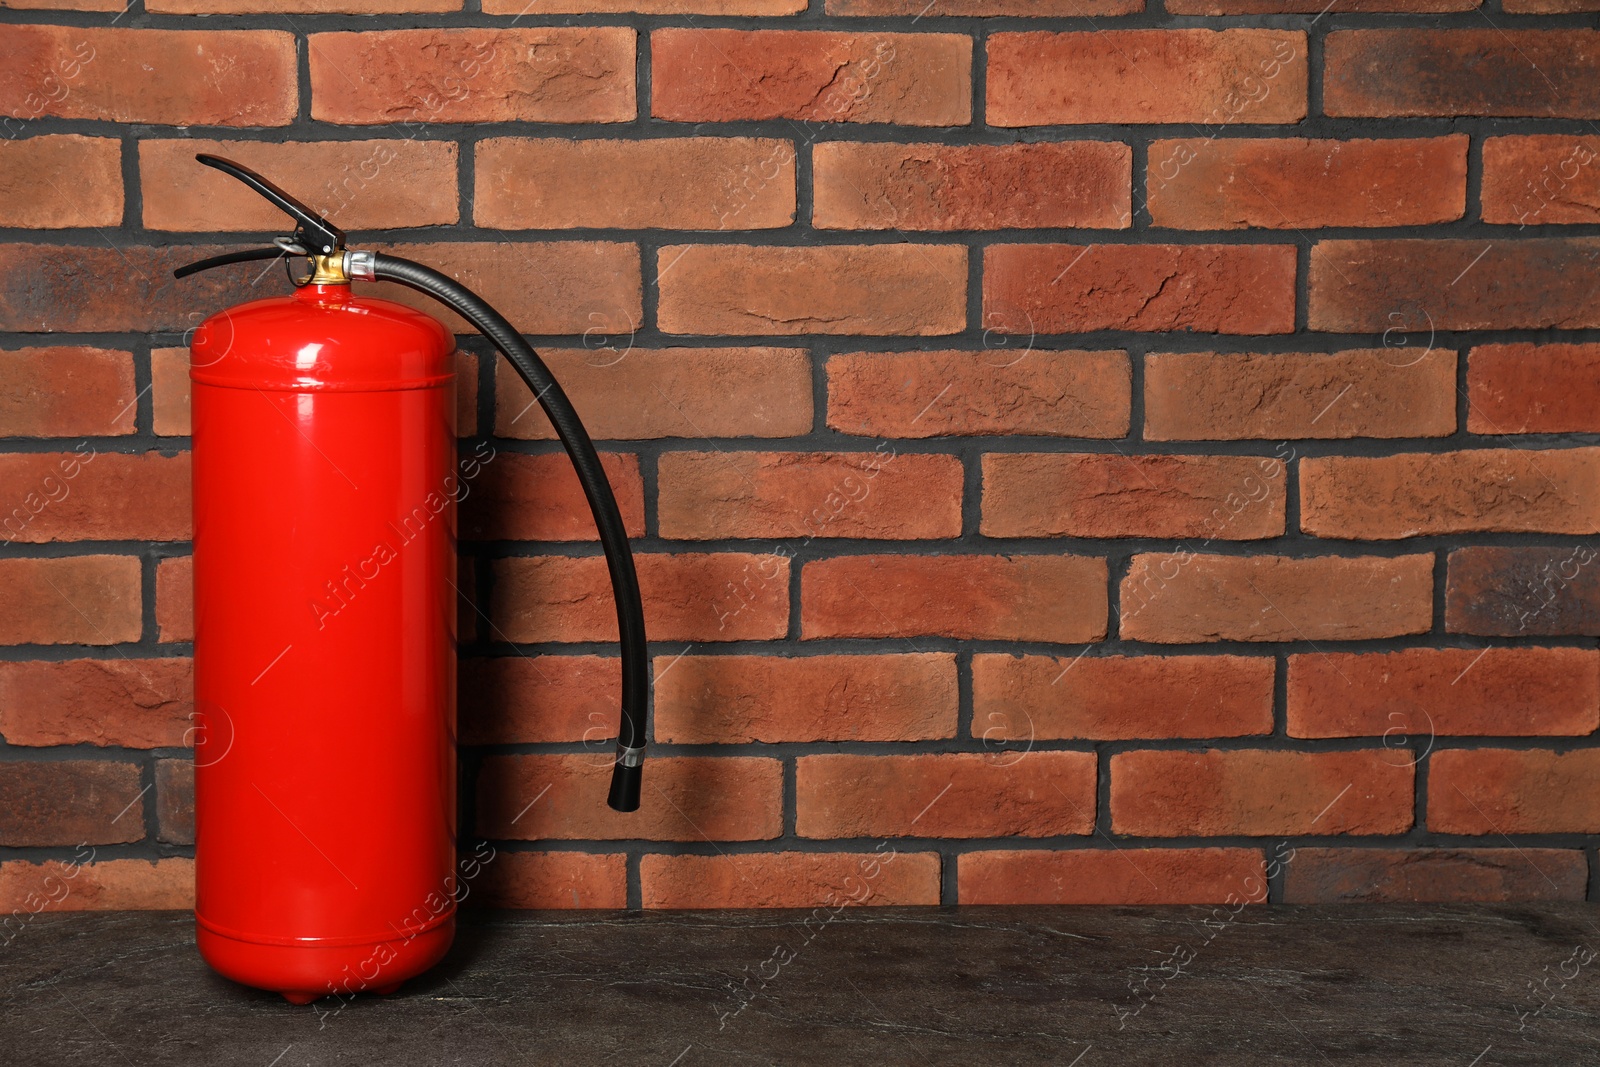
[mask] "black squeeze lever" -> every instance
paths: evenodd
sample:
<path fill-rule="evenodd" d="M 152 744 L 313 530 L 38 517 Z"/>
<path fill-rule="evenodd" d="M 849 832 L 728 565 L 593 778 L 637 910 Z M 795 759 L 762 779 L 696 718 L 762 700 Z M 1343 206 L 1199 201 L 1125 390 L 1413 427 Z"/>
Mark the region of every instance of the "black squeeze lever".
<path fill-rule="evenodd" d="M 297 223 L 292 237 L 284 240 L 277 247 L 227 253 L 189 264 L 174 271 L 174 277 L 180 278 L 215 267 L 245 261 L 275 258 L 288 252 L 310 255 L 332 255 L 345 247 L 345 234 L 320 215 L 291 196 L 271 181 L 238 163 L 218 156 L 201 153 L 195 157 L 201 163 L 221 171 L 242 182 L 291 217 Z"/>

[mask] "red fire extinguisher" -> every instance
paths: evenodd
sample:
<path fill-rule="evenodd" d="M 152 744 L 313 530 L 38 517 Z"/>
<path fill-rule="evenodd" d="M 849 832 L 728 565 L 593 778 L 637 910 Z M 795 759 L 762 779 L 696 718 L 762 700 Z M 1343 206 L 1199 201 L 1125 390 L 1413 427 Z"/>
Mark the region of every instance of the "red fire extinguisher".
<path fill-rule="evenodd" d="M 292 296 L 253 301 L 214 314 L 196 330 L 191 346 L 196 706 L 196 923 L 200 954 L 222 975 L 305 1003 L 328 994 L 387 993 L 440 960 L 453 938 L 455 902 L 455 508 L 479 461 L 455 457 L 453 337 L 437 320 L 397 303 L 352 295 L 351 279 L 390 280 L 435 297 L 482 332 L 515 366 L 543 407 L 576 467 L 604 546 L 617 606 L 623 675 L 621 719 L 609 804 L 620 812 L 638 809 L 649 671 L 642 608 L 632 557 L 612 490 L 583 424 L 548 369 L 512 326 L 471 291 L 428 267 L 386 254 L 347 250 L 343 233 L 267 180 L 232 161 L 201 154 L 198 160 L 244 182 L 294 219 L 295 231 L 268 248 L 231 253 L 185 266 L 177 277 L 237 262 L 289 257 L 310 263 Z"/>

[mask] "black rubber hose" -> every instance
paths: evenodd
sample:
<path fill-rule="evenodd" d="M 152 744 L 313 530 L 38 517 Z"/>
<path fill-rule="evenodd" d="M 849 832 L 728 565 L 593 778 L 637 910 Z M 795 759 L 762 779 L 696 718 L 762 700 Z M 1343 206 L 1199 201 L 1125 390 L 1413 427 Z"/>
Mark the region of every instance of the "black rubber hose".
<path fill-rule="evenodd" d="M 588 433 L 554 376 L 514 327 L 501 315 L 469 289 L 438 271 L 399 257 L 375 253 L 373 262 L 376 279 L 394 281 L 439 300 L 466 319 L 501 351 L 521 375 L 548 416 L 573 463 L 592 512 L 605 553 L 617 609 L 622 673 L 621 710 L 617 756 L 608 798 L 609 807 L 624 812 L 637 810 L 640 803 L 642 760 L 647 728 L 649 665 L 641 595 L 627 534 L 611 487 Z"/>

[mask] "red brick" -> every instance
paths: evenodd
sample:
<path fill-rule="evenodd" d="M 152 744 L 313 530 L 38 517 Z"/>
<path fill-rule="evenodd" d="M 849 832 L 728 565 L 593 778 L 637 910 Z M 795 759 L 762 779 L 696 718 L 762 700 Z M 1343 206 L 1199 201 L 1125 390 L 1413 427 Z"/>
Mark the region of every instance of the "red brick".
<path fill-rule="evenodd" d="M 1109 848 L 1060 851 L 1033 850 L 972 852 L 958 858 L 958 901 L 965 905 L 1144 905 L 1222 903 L 1265 899 L 1265 865 L 1260 850 L 1241 848 Z"/>
<path fill-rule="evenodd" d="M 475 165 L 474 220 L 479 227 L 542 229 L 595 227 L 711 230 L 786 227 L 795 217 L 795 149 L 790 141 L 742 137 L 655 138 L 643 141 L 500 138 L 478 142 Z"/>
<path fill-rule="evenodd" d="M 1242 334 L 1290 333 L 1294 327 L 1295 249 L 1287 245 L 1099 245 L 1021 244 L 988 246 L 984 251 L 983 305 L 985 326 L 995 331 L 1016 334 L 1093 332 L 1097 330 L 1184 331 Z"/>
<path fill-rule="evenodd" d="M 1584 900 L 1588 878 L 1587 860 L 1581 850 L 1506 848 L 1441 849 L 1299 848 L 1287 868 L 1283 902 L 1297 904 L 1364 903 L 1467 903 Z"/>
<path fill-rule="evenodd" d="M 1600 0 L 1502 0 L 1502 10 L 1507 13 L 1520 14 L 1561 13 L 1600 11 Z"/>
<path fill-rule="evenodd" d="M 786 556 L 745 553 L 636 554 L 648 633 L 654 640 L 716 641 L 778 638 L 787 632 L 789 563 Z M 614 603 L 603 556 L 561 557 L 508 557 L 494 562 L 495 584 L 489 612 L 502 639 L 520 642 L 616 641 L 617 637 Z"/>
<path fill-rule="evenodd" d="M 642 323 L 642 286 L 637 246 L 627 243 L 595 242 L 455 242 L 395 245 L 376 249 L 424 263 L 466 285 L 508 318 L 519 330 L 529 334 L 628 334 Z M 435 300 L 394 283 L 358 284 L 357 290 L 414 307 L 438 318 L 458 334 L 475 334 L 475 330 Z"/>
<path fill-rule="evenodd" d="M 540 0 L 539 11 L 544 14 L 583 13 L 700 14 L 726 16 L 795 15 L 805 10 L 807 0 Z M 488 14 L 521 16 L 528 13 L 527 0 L 482 0 L 482 10 Z"/>
<path fill-rule="evenodd" d="M 984 556 L 980 555 L 882 555 L 839 557 L 808 562 L 802 572 L 802 636 L 806 638 L 939 636 L 975 640 L 1021 640 L 1072 643 L 1102 639 L 1106 629 L 1106 564 L 1104 559 L 1063 555 Z"/>
<path fill-rule="evenodd" d="M 1166 0 L 1165 9 L 1169 14 L 1218 15 L 1299 13 L 1320 15 L 1331 11 L 1329 0 Z M 1427 13 L 1476 10 L 1483 0 L 1337 0 L 1337 9 L 1334 14 L 1381 12 Z"/>
<path fill-rule="evenodd" d="M 940 857 L 935 853 L 901 853 L 887 848 L 875 853 L 811 853 L 797 852 L 699 856 L 645 855 L 641 861 L 642 904 L 646 908 L 804 908 L 852 905 L 937 905 L 940 900 Z"/>
<path fill-rule="evenodd" d="M 1064 227 L 1126 229 L 1131 219 L 1131 148 L 1120 142 L 1079 141 L 970 146 L 833 141 L 817 143 L 812 149 L 814 190 L 813 225 L 823 229 L 967 230 Z"/>
<path fill-rule="evenodd" d="M 222 14 L 279 13 L 326 14 L 340 13 L 363 14 L 403 14 L 427 12 L 449 12 L 462 10 L 463 0 L 146 0 L 145 10 L 152 13 L 179 14 Z"/>
<path fill-rule="evenodd" d="M 809 838 L 892 837 L 957 838 L 1017 836 L 1040 837 L 1091 833 L 1095 819 L 1096 758 L 1090 752 L 1031 752 L 1019 759 L 1013 754 L 823 755 L 799 756 L 796 766 L 796 834 Z"/>
<path fill-rule="evenodd" d="M 164 643 L 189 641 L 193 640 L 193 577 L 192 556 L 163 559 L 158 563 L 155 582 L 156 618 L 159 640 Z"/>
<path fill-rule="evenodd" d="M 555 122 L 623 122 L 635 119 L 635 30 L 623 26 L 369 30 L 310 34 L 308 41 L 312 118 L 333 123 L 377 125 L 431 123 Z"/>
<path fill-rule="evenodd" d="M 596 440 L 633 440 L 667 438 L 784 437 L 807 434 L 813 426 L 811 362 L 805 350 L 776 348 L 681 348 L 654 350 L 633 348 L 631 337 L 614 338 L 594 337 L 595 348 L 540 351 Z M 524 439 L 554 440 L 555 434 L 526 385 L 504 359 L 495 360 L 496 435 Z M 616 397 L 628 397 L 626 404 L 615 403 Z"/>
<path fill-rule="evenodd" d="M 1487 137 L 1483 144 L 1482 217 L 1485 222 L 1527 224 L 1590 223 L 1600 221 L 1600 137 L 1565 135 Z"/>
<path fill-rule="evenodd" d="M 1467 240 L 1322 241 L 1315 245 L 1310 260 L 1309 323 L 1311 330 L 1355 333 L 1385 331 L 1401 324 L 1394 316 L 1422 308 L 1430 330 L 1577 328 L 1600 326 L 1600 289 L 1591 284 L 1592 267 L 1600 252 L 1600 238 L 1530 239 L 1491 242 L 1476 238 Z"/>
<path fill-rule="evenodd" d="M 120 12 L 126 9 L 126 0 L 11 0 L 8 6 L 18 9 L 31 10 Z"/>
<path fill-rule="evenodd" d="M 627 905 L 626 856 L 619 854 L 594 854 L 578 852 L 513 852 L 500 849 L 487 862 L 482 862 L 479 877 L 466 885 L 464 904 L 494 908 L 537 909 L 624 909 Z"/>
<path fill-rule="evenodd" d="M 718 122 L 783 118 L 824 122 L 879 122 L 923 126 L 965 125 L 971 118 L 971 39 L 964 34 L 800 31 L 678 28 L 663 28 L 651 32 L 652 114 L 655 118 L 687 122 Z"/>
<path fill-rule="evenodd" d="M 136 394 L 132 356 L 130 352 L 86 347 L 40 347 L 0 352 L 0 437 L 55 437 L 127 435 L 135 432 Z"/>
<path fill-rule="evenodd" d="M 266 174 L 291 194 L 347 230 L 386 229 L 458 223 L 457 146 L 454 142 L 392 138 L 381 140 L 268 142 L 257 141 L 145 140 L 138 147 L 144 227 L 151 230 L 284 232 L 285 215 L 236 179 L 195 162 L 197 152 L 219 155 Z"/>
<path fill-rule="evenodd" d="M 917 741 L 955 737 L 957 714 L 957 672 L 953 653 L 918 653 L 873 655 L 830 655 L 791 657 L 751 655 L 658 657 L 655 666 L 655 738 L 677 744 L 723 744 L 831 741 Z"/>
<path fill-rule="evenodd" d="M 1202 230 L 1257 228 L 1296 230 L 1332 226 L 1408 226 L 1453 221 L 1464 216 L 1468 137 L 1462 134 L 1426 139 L 1335 140 L 1218 138 L 1157 141 L 1150 145 L 1147 183 L 1149 212 L 1155 226 Z"/>
<path fill-rule="evenodd" d="M 916 19 L 950 16 L 963 17 L 1012 16 L 1075 17 L 1131 14 L 1145 9 L 1145 0 L 826 0 L 825 9 L 829 14 L 847 16 L 912 16 Z"/>
<path fill-rule="evenodd" d="M 660 536 L 673 539 L 716 540 L 731 538 L 820 538 L 917 539 L 955 537 L 961 533 L 962 464 L 958 456 L 896 453 L 892 448 L 861 452 L 676 452 L 664 454 L 658 462 L 658 516 Z"/>
<path fill-rule="evenodd" d="M 1499 532 L 1594 533 L 1600 520 L 1600 449 L 1529 450 L 1506 448 L 1443 453 L 1418 453 L 1379 457 L 1308 457 L 1301 461 L 1301 528 L 1319 537 L 1377 540 L 1436 534 Z"/>
<path fill-rule="evenodd" d="M 772 247 L 713 245 L 665 246 L 657 254 L 657 274 L 660 281 L 659 328 L 667 334 L 785 335 L 804 334 L 939 335 L 960 332 L 966 325 L 967 248 L 948 245 L 881 244 L 864 246 L 794 246 Z"/>
<path fill-rule="evenodd" d="M 497 756 L 485 758 L 477 785 L 479 832 L 494 839 L 531 840 L 546 839 L 688 841 L 764 840 L 777 837 L 781 831 L 782 768 L 779 760 L 753 757 L 654 757 L 646 765 L 641 809 L 632 813 L 613 812 L 605 802 L 611 776 L 612 754 L 599 758 L 588 754 Z"/>
<path fill-rule="evenodd" d="M 0 810 L 0 844 L 8 846 L 35 846 L 120 843 L 138 841 L 145 836 L 139 766 L 129 762 L 93 760 L 69 760 L 65 761 L 0 762 L 0 792 L 8 801 Z"/>
<path fill-rule="evenodd" d="M 208 30 L 203 33 L 173 30 L 14 24 L 0 42 L 0 113 L 23 119 L 47 117 L 180 126 L 284 126 L 293 120 L 298 110 L 294 35 L 280 30 Z"/>
<path fill-rule="evenodd" d="M 1206 738 L 1267 734 L 1272 731 L 1272 699 L 1275 665 L 1270 657 L 1233 655 L 1065 657 L 979 653 L 973 657 L 973 734 L 990 743 L 1061 739 L 1110 740 L 1189 737 Z"/>
<path fill-rule="evenodd" d="M 588 741 L 610 754 L 611 746 L 600 744 L 616 735 L 620 694 L 620 661 L 614 657 L 587 656 L 513 655 L 488 658 L 466 658 L 460 664 L 459 742 L 469 745 Z"/>
<path fill-rule="evenodd" d="M 120 227 L 124 215 L 120 143 L 117 139 L 69 135 L 59 135 L 0 141 L 0 226 L 39 229 L 86 227 Z"/>
<path fill-rule="evenodd" d="M 1285 495 L 1282 463 L 1272 458 L 1247 456 L 1130 456 L 1121 454 L 1005 453 L 983 456 L 982 534 L 991 537 L 1119 537 L 1202 538 L 1207 541 L 1261 538 L 1282 535 L 1285 527 Z"/>
<path fill-rule="evenodd" d="M 1080 123 L 1200 123 L 1208 125 L 1297 122 L 1306 116 L 1306 36 L 1303 32 L 1261 29 L 1199 30 L 1132 30 L 1000 33 L 989 35 L 986 119 L 991 126 L 1010 127 Z"/>
<path fill-rule="evenodd" d="M 192 661 L 187 659 L 132 659 L 122 658 L 0 663 L 0 733 L 10 745 L 44 746 L 87 743 L 135 748 L 177 747 L 188 744 L 187 732 L 192 724 Z"/>
<path fill-rule="evenodd" d="M 1555 118 L 1591 118 L 1600 108 L 1600 82 L 1591 76 L 1600 58 L 1600 32 L 1591 29 L 1509 30 L 1489 26 L 1467 29 L 1383 29 L 1334 31 L 1325 39 L 1324 111 L 1334 117 L 1443 116 L 1531 116 Z"/>
<path fill-rule="evenodd" d="M 1581 545 L 1574 547 L 1509 547 L 1485 546 L 1460 549 L 1449 553 L 1445 625 L 1449 632 L 1504 636 L 1561 635 L 1577 634 L 1600 635 L 1600 569 L 1594 566 L 1596 556 L 1593 550 Z"/>
<path fill-rule="evenodd" d="M 1464 834 L 1572 833 L 1589 834 L 1600 832 L 1600 749 L 1591 748 L 1562 753 L 1545 750 L 1483 749 L 1438 750 L 1431 755 L 1427 802 L 1427 826 L 1433 832 Z"/>
<path fill-rule="evenodd" d="M 1476 735 L 1536 736 L 1592 733 L 1600 723 L 1600 654 L 1591 649 L 1522 647 L 1477 649 L 1425 648 L 1366 654 L 1327 653 L 1295 655 L 1288 658 L 1288 734 L 1297 737 L 1372 737 Z"/>
<path fill-rule="evenodd" d="M 598 538 L 592 515 L 569 457 L 564 452 L 529 455 L 500 451 L 484 465 L 462 501 L 460 527 L 464 540 L 592 541 Z M 637 456 L 605 452 L 601 457 L 602 466 L 616 496 L 625 529 L 630 536 L 644 535 L 643 489 Z"/>
<path fill-rule="evenodd" d="M 6 588 L 9 610 L 0 619 L 0 644 L 61 644 L 106 645 L 139 640 L 142 628 L 140 598 L 141 581 L 139 560 L 131 556 L 91 555 L 54 558 L 0 558 L 0 587 Z"/>
<path fill-rule="evenodd" d="M 1429 348 L 1422 351 L 1399 346 L 1331 353 L 1152 353 L 1145 358 L 1145 437 L 1149 440 L 1277 440 L 1368 437 L 1384 438 L 1449 436 L 1456 428 L 1456 352 Z"/>
<path fill-rule="evenodd" d="M 155 799 L 158 817 L 158 840 L 170 844 L 193 844 L 195 823 L 194 804 L 194 762 L 189 759 L 160 759 L 155 762 Z"/>
<path fill-rule="evenodd" d="M 1600 344 L 1553 344 L 1514 343 L 1477 346 L 1470 351 L 1467 370 L 1468 406 L 1467 428 L 1471 433 L 1488 434 L 1600 432 Z"/>
<path fill-rule="evenodd" d="M 1144 836 L 1330 834 L 1400 834 L 1413 825 L 1413 765 L 1395 760 L 1386 751 L 1308 752 L 1243 750 L 1210 752 L 1136 751 L 1113 754 L 1110 768 L 1112 825 L 1116 833 Z"/>
<path fill-rule="evenodd" d="M 153 417 L 153 432 L 158 436 L 189 436 L 191 431 L 190 408 L 189 352 L 187 348 L 156 348 L 151 351 L 150 360 L 152 373 L 151 398 Z"/>
<path fill-rule="evenodd" d="M 4 539 L 31 543 L 86 540 L 132 540 L 181 541 L 190 539 L 190 486 L 188 453 L 167 456 L 153 452 L 134 454 L 95 452 L 90 446 L 60 453 L 17 453 L 0 455 L 0 498 L 18 502 L 4 521 Z"/>
<path fill-rule="evenodd" d="M 131 859 L 111 859 L 88 862 L 49 860 L 38 863 L 18 859 L 0 864 L 0 910 L 33 909 L 41 900 L 50 901 L 47 910 L 64 911 L 188 910 L 193 908 L 194 859 L 174 857 L 157 860 Z"/>
<path fill-rule="evenodd" d="M 1127 435 L 1130 420 L 1131 372 L 1126 351 L 1045 351 L 1021 345 L 974 352 L 847 353 L 827 358 L 828 426 L 843 433 L 886 438 L 1005 435 L 1117 438 Z"/>
<path fill-rule="evenodd" d="M 1386 637 L 1425 632 L 1432 622 L 1432 554 L 1391 557 L 1310 557 L 1201 555 L 1186 550 L 1135 555 L 1121 587 L 1120 635 L 1125 639 L 1178 643 L 1224 640 L 1259 641 L 1325 641 Z"/>

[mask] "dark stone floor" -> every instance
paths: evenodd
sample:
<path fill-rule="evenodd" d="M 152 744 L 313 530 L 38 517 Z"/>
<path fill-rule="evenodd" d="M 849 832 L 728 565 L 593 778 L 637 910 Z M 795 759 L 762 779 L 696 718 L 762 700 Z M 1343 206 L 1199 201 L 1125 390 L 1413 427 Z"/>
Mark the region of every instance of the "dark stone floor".
<path fill-rule="evenodd" d="M 1354 907 L 1207 909 L 1206 908 L 856 909 L 836 913 L 523 913 L 469 917 L 447 962 L 390 998 L 367 996 L 300 1007 L 212 976 L 193 951 L 191 917 L 178 913 L 39 914 L 0 949 L 0 1063 L 21 1067 L 48 1064 L 360 1065 L 511 1064 L 873 1064 L 1230 1065 L 1285 1064 L 1600 1065 L 1600 911 L 1587 905 Z"/>

